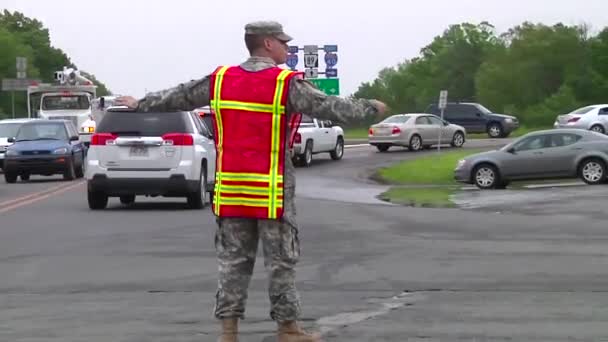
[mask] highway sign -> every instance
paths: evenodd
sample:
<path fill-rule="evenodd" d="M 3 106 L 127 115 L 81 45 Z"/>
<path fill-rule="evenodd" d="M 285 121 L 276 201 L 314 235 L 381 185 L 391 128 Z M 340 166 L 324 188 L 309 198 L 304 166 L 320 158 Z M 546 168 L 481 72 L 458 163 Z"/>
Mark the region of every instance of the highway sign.
<path fill-rule="evenodd" d="M 333 53 L 338 51 L 338 46 L 336 45 L 324 45 L 324 51 L 327 53 Z"/>
<path fill-rule="evenodd" d="M 27 68 L 27 59 L 24 57 L 17 57 L 16 60 L 16 67 L 17 71 L 25 72 Z"/>
<path fill-rule="evenodd" d="M 447 104 L 447 100 L 448 92 L 447 90 L 442 90 L 441 92 L 440 90 L 440 95 L 438 107 L 441 109 L 445 109 Z"/>
<path fill-rule="evenodd" d="M 304 45 L 303 49 L 305 54 L 317 54 L 318 52 L 318 46 L 316 45 Z"/>
<path fill-rule="evenodd" d="M 17 79 L 25 79 L 26 77 L 26 72 L 24 71 L 18 71 L 17 74 Z"/>
<path fill-rule="evenodd" d="M 318 76 L 318 69 L 316 68 L 308 68 L 306 69 L 305 70 L 305 78 L 317 78 Z"/>
<path fill-rule="evenodd" d="M 286 65 L 290 67 L 291 69 L 295 69 L 298 63 L 298 55 L 296 54 L 288 54 L 287 56 Z"/>
<path fill-rule="evenodd" d="M 297 46 L 289 46 L 288 48 L 288 52 L 291 54 L 297 54 L 299 50 L 299 47 Z"/>
<path fill-rule="evenodd" d="M 331 68 L 332 67 L 336 65 L 338 61 L 338 57 L 337 54 L 333 53 L 326 53 L 324 57 L 326 65 Z"/>
<path fill-rule="evenodd" d="M 318 68 L 318 54 L 305 54 L 304 57 L 304 64 L 306 68 Z"/>
<path fill-rule="evenodd" d="M 28 86 L 40 84 L 41 82 L 40 80 L 32 79 L 3 79 L 2 82 L 2 90 L 5 91 L 27 91 Z"/>
<path fill-rule="evenodd" d="M 339 95 L 339 79 L 337 78 L 318 78 L 309 80 L 312 83 L 318 88 L 322 91 L 328 95 Z"/>
<path fill-rule="evenodd" d="M 325 71 L 325 76 L 328 78 L 336 78 L 337 76 L 337 69 L 333 68 L 326 68 Z"/>

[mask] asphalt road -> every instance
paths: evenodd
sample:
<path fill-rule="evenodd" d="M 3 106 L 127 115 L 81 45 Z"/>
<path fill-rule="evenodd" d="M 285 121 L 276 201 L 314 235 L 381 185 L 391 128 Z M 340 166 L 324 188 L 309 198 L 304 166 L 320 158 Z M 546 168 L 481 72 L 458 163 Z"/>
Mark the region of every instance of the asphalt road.
<path fill-rule="evenodd" d="M 608 236 L 605 220 L 591 217 L 583 221 L 578 217 L 556 213 L 537 215 L 403 207 L 374 202 L 373 195 L 352 195 L 362 187 L 370 193 L 381 189 L 370 182 L 362 182 L 371 168 L 430 152 L 414 153 L 398 151 L 381 154 L 363 146 L 346 150 L 345 159 L 337 163 L 321 155 L 309 169 L 298 169 L 298 214 L 303 254 L 298 271 L 298 285 L 302 296 L 304 326 L 322 330 L 326 341 L 599 341 L 608 336 L 608 277 L 604 269 L 608 261 Z M 216 285 L 216 264 L 213 246 L 214 220 L 209 210 L 199 211 L 185 209 L 185 202 L 178 199 L 142 199 L 130 207 L 122 207 L 115 198 L 107 211 L 89 212 L 83 182 L 35 182 L 6 185 L 0 182 L 0 341 L 138 341 L 214 341 L 219 328 L 211 315 Z M 259 259 L 252 280 L 246 320 L 242 323 L 242 341 L 273 341 L 274 325 L 269 321 L 266 288 L 266 274 Z M 43 196 L 23 197 L 47 188 Z M 326 196 L 335 190 L 340 195 Z"/>

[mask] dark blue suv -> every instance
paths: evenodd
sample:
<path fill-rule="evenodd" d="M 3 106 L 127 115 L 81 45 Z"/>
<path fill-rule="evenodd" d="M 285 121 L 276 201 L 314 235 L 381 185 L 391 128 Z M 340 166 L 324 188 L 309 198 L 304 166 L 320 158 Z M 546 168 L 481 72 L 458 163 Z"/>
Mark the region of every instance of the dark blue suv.
<path fill-rule="evenodd" d="M 28 180 L 31 174 L 44 175 L 63 174 L 64 179 L 69 180 L 83 177 L 86 152 L 84 145 L 79 140 L 78 132 L 71 122 L 66 120 L 51 120 L 41 119 L 27 122 L 21 125 L 15 137 L 8 140 L 14 144 L 9 146 L 5 154 L 4 169 L 6 183 L 15 183 L 19 175 L 22 180 Z"/>
<path fill-rule="evenodd" d="M 455 102 L 453 103 L 448 103 L 443 114 L 443 118 L 450 123 L 462 126 L 465 128 L 467 134 L 472 133 L 487 133 L 490 138 L 506 138 L 515 130 L 519 127 L 519 121 L 516 116 L 495 113 L 478 103 L 468 102 Z M 441 112 L 437 104 L 430 104 L 425 112 L 440 116 Z"/>

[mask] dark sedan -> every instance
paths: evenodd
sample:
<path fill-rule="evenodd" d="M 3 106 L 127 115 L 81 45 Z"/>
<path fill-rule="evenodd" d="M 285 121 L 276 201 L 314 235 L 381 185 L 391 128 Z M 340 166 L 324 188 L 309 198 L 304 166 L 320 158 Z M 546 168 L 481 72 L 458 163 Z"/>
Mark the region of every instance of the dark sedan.
<path fill-rule="evenodd" d="M 22 180 L 28 180 L 31 174 L 46 175 L 63 174 L 64 179 L 70 180 L 84 176 L 85 152 L 85 146 L 79 141 L 78 132 L 70 121 L 64 120 L 33 120 L 22 125 L 14 138 L 9 139 L 13 144 L 6 150 L 4 170 L 6 183 L 15 183 L 19 175 Z"/>

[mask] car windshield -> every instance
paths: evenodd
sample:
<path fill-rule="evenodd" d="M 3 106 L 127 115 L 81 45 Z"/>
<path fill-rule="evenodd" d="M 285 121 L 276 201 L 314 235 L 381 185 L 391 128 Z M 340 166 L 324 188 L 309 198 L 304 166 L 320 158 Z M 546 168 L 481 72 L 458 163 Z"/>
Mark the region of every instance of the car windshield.
<path fill-rule="evenodd" d="M 66 130 L 62 123 L 38 123 L 36 124 L 28 124 L 22 125 L 18 132 L 16 136 L 16 141 L 39 140 L 67 140 L 68 138 Z"/>
<path fill-rule="evenodd" d="M 90 103 L 88 97 L 85 95 L 49 95 L 43 97 L 42 102 L 42 110 L 60 110 L 64 109 L 71 110 L 82 110 L 90 108 Z"/>
<path fill-rule="evenodd" d="M 479 110 L 484 114 L 489 114 L 493 113 L 493 112 L 482 105 L 480 104 L 478 104 L 476 105 Z"/>
<path fill-rule="evenodd" d="M 184 118 L 182 113 L 178 112 L 161 113 L 115 112 L 108 112 L 101 121 L 97 128 L 97 132 L 111 133 L 119 135 L 154 136 L 154 137 L 161 136 L 168 133 L 189 133 L 191 129 Z"/>
<path fill-rule="evenodd" d="M 11 138 L 16 136 L 18 130 L 21 125 L 21 123 L 0 123 L 0 137 L 5 138 Z"/>
<path fill-rule="evenodd" d="M 389 117 L 382 121 L 380 122 L 383 123 L 404 123 L 408 121 L 411 116 L 409 115 L 395 115 L 390 117 Z"/>
<path fill-rule="evenodd" d="M 595 106 L 586 106 L 588 107 L 583 107 L 575 110 L 567 114 L 585 114 L 589 112 L 595 108 Z"/>

